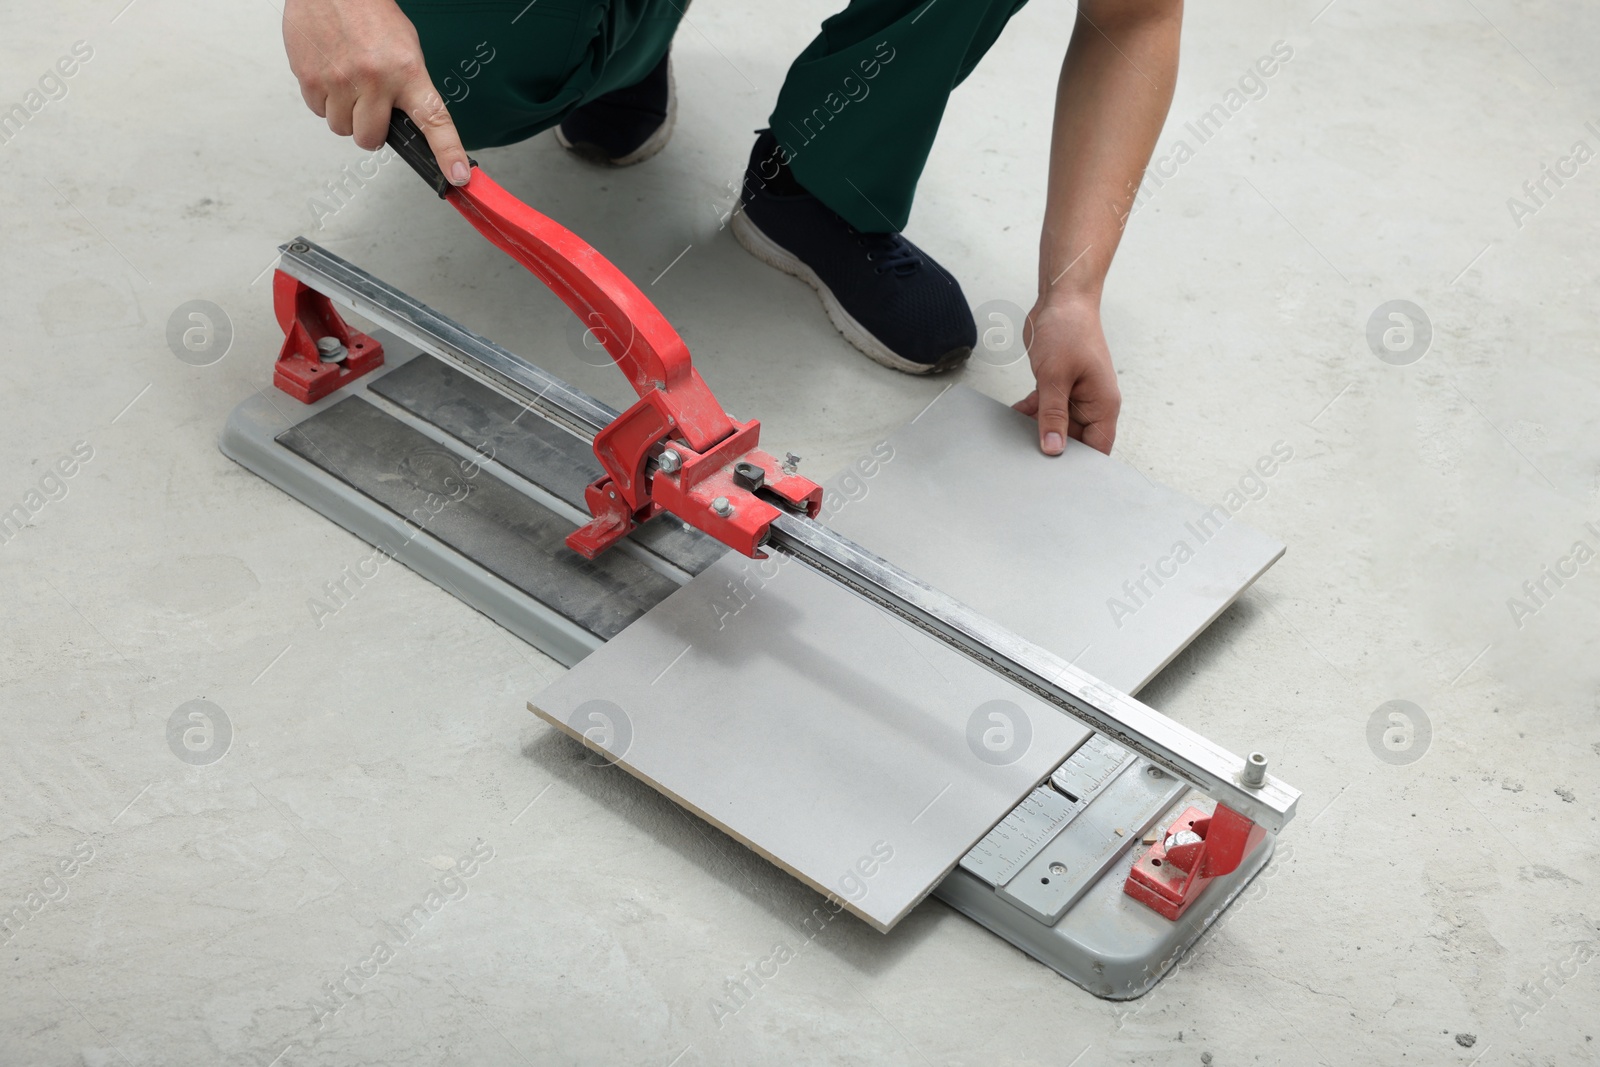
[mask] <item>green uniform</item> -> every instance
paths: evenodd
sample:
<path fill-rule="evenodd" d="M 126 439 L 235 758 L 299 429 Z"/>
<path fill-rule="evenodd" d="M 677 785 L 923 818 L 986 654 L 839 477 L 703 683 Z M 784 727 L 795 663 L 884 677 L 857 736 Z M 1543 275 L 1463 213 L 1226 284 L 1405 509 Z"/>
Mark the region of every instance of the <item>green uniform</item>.
<path fill-rule="evenodd" d="M 791 66 L 769 121 L 795 176 L 805 188 L 862 232 L 902 230 L 950 92 L 969 74 L 1023 0 L 851 0 L 847 9 L 831 17 Z M 639 81 L 666 55 L 686 0 L 398 0 L 420 35 L 429 71 L 469 149 L 512 144 L 551 127 L 584 102 Z"/>

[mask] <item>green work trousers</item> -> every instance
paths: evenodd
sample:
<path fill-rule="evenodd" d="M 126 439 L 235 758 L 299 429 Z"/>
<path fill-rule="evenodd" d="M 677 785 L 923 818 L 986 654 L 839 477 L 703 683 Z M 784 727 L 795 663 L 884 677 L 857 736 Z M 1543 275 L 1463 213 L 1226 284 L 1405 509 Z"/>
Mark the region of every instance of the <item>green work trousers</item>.
<path fill-rule="evenodd" d="M 864 233 L 902 230 L 950 92 L 968 75 L 1024 0 L 850 0 L 848 8 L 824 21 L 819 34 L 792 63 L 769 121 L 798 182 Z M 640 80 L 665 56 L 687 0 L 398 0 L 418 31 L 431 75 L 469 149 L 512 144 L 551 127 L 582 104 Z"/>

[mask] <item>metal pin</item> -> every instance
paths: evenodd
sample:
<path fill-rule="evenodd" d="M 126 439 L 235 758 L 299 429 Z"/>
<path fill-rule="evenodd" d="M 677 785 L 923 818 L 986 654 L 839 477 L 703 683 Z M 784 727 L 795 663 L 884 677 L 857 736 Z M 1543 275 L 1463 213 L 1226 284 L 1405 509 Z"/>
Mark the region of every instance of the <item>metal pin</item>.
<path fill-rule="evenodd" d="M 1241 775 L 1241 783 L 1248 787 L 1258 788 L 1265 784 L 1268 760 L 1264 754 L 1259 752 L 1251 752 L 1247 757 L 1244 769 Z"/>

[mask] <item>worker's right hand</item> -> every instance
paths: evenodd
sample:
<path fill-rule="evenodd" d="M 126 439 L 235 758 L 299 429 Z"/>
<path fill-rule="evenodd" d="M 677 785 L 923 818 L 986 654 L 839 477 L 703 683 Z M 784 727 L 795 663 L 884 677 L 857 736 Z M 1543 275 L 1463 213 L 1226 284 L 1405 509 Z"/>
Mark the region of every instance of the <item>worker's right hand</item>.
<path fill-rule="evenodd" d="M 430 80 L 415 27 L 392 0 L 285 0 L 283 31 L 290 67 L 299 82 L 303 98 L 312 111 L 325 118 L 333 133 L 351 137 L 362 149 L 375 150 L 384 145 L 393 108 L 407 113 L 425 136 L 443 173 L 455 185 L 465 185 L 470 176 L 469 161 L 445 104 Z"/>
<path fill-rule="evenodd" d="M 1067 438 L 1079 440 L 1108 455 L 1114 442 L 1121 403 L 1120 389 L 1102 327 L 1098 295 L 1053 293 L 1040 299 L 1028 316 L 1025 340 L 1037 388 L 1013 408 L 1037 420 L 1041 451 L 1050 456 L 1063 453 Z"/>

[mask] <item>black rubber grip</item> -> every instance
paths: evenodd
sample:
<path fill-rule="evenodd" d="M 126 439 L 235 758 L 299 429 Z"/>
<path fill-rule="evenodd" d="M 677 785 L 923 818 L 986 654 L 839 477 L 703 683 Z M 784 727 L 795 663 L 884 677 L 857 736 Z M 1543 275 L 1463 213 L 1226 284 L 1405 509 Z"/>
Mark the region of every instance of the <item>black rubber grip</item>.
<path fill-rule="evenodd" d="M 440 198 L 444 198 L 453 187 L 442 171 L 425 137 L 411 119 L 401 110 L 393 109 L 385 142 L 431 186 Z M 469 165 L 476 166 L 475 161 L 469 160 Z"/>

